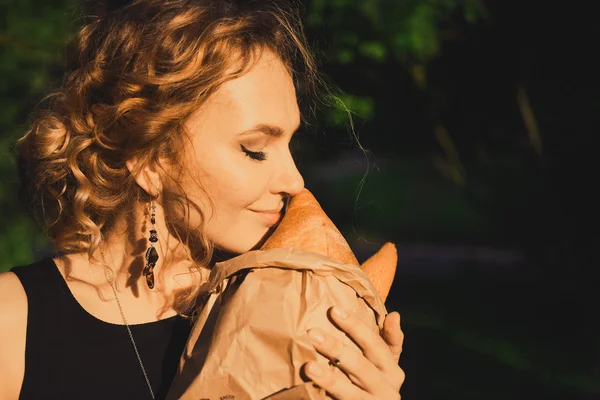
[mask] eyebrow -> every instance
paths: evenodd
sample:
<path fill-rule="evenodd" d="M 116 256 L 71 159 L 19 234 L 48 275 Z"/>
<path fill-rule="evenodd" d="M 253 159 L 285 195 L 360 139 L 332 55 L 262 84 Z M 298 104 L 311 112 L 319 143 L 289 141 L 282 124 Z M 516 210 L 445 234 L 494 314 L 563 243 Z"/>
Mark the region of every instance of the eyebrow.
<path fill-rule="evenodd" d="M 284 132 L 282 128 L 278 126 L 267 124 L 257 124 L 257 125 L 238 134 L 241 136 L 256 133 L 263 133 L 269 136 L 278 137 L 283 136 Z M 301 127 L 299 123 L 298 126 L 294 129 L 294 133 Z"/>

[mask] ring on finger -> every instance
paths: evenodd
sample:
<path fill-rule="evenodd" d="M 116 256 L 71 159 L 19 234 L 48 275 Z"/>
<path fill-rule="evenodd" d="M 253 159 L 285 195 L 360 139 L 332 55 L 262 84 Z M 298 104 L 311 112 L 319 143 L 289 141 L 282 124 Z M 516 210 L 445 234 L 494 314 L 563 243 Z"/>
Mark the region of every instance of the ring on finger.
<path fill-rule="evenodd" d="M 341 362 L 342 352 L 344 348 L 343 344 L 339 347 L 339 351 L 338 351 L 336 356 L 330 359 L 329 364 L 331 366 L 337 367 L 339 368 L 341 364 Z"/>

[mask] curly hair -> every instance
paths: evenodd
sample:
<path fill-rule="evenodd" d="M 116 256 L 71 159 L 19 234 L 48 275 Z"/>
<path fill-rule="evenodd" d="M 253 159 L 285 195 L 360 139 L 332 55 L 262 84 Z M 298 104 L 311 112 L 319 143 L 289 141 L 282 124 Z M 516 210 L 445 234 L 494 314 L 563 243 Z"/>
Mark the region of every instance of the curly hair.
<path fill-rule="evenodd" d="M 291 72 L 299 93 L 315 94 L 319 79 L 314 59 L 307 45 L 295 4 L 272 0 L 255 1 L 213 0 L 136 0 L 101 17 L 93 17 L 80 31 L 74 43 L 73 67 L 58 90 L 48 96 L 46 106 L 33 120 L 30 128 L 18 142 L 18 162 L 28 204 L 33 207 L 58 250 L 67 252 L 88 251 L 91 255 L 114 224 L 117 212 L 125 212 L 150 197 L 136 184 L 133 171 L 128 170 L 125 161 L 135 159 L 138 167 L 158 164 L 159 158 L 177 166 L 185 138 L 184 123 L 224 82 L 240 76 L 251 67 L 256 58 L 256 51 L 268 49 L 278 55 Z M 186 225 L 190 205 L 181 189 L 173 188 L 165 194 L 165 219 L 170 231 L 174 231 L 189 247 L 192 242 L 203 250 L 191 256 L 198 262 L 207 263 L 213 250 L 200 231 Z"/>

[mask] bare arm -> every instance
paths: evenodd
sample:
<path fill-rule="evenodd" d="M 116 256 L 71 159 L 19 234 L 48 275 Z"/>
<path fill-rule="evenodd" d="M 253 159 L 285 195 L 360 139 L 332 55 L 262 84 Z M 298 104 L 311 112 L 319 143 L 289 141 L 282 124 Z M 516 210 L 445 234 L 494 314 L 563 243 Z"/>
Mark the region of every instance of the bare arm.
<path fill-rule="evenodd" d="M 10 272 L 0 274 L 0 361 L 0 399 L 12 400 L 18 399 L 23 382 L 25 366 L 25 353 L 27 322 L 27 313 L 28 307 L 26 294 L 17 276 Z"/>

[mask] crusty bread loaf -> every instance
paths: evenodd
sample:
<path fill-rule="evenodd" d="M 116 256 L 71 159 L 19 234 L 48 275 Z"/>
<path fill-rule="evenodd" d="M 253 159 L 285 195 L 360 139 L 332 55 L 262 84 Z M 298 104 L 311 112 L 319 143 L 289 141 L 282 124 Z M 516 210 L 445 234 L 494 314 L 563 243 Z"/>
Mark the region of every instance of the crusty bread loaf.
<path fill-rule="evenodd" d="M 330 258 L 341 263 L 350 263 L 358 266 L 357 260 L 343 236 L 324 212 L 315 198 L 308 190 L 305 189 L 291 199 L 286 212 L 281 222 L 274 232 L 264 244 L 261 249 L 265 249 L 292 247 L 328 256 Z"/>
<path fill-rule="evenodd" d="M 338 262 L 358 265 L 358 261 L 341 233 L 327 216 L 316 199 L 309 190 L 305 189 L 290 200 L 287 211 L 278 227 L 262 246 L 263 250 L 289 247 L 296 248 L 324 255 Z M 387 243 L 361 266 L 381 296 L 385 300 L 388 294 L 395 275 L 397 256 L 395 245 Z"/>
<path fill-rule="evenodd" d="M 372 256 L 361 265 L 362 269 L 376 288 L 384 301 L 387 297 L 391 288 L 395 275 L 398 257 L 396 248 L 393 243 L 387 242 Z"/>

